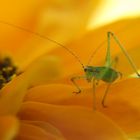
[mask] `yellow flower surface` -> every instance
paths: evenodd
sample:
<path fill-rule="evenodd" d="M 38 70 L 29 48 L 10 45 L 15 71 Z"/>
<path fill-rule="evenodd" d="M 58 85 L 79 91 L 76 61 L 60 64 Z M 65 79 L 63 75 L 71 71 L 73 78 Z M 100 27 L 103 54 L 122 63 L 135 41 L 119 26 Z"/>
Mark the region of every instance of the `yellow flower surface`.
<path fill-rule="evenodd" d="M 124 77 L 122 80 L 112 85 L 110 89 L 106 104 L 107 104 L 108 108 L 103 108 L 101 105 L 101 101 L 107 84 L 102 84 L 97 87 L 97 109 L 106 115 L 119 125 L 125 132 L 129 134 L 134 133 L 139 131 L 139 126 L 140 126 L 138 122 L 139 118 L 139 79 L 127 79 Z M 86 87 L 80 95 L 76 95 L 71 93 L 76 89 L 74 87 L 66 84 L 53 84 L 49 85 L 45 85 L 36 87 L 28 91 L 27 95 L 24 100 L 28 102 L 25 104 L 25 109 L 23 105 L 23 112 L 22 117 L 25 112 L 26 115 L 25 118 L 31 117 L 31 119 L 43 120 L 40 118 L 36 118 L 34 114 L 30 114 L 29 112 L 35 112 L 29 107 L 30 111 L 26 113 L 26 107 L 28 111 L 28 103 L 33 105 L 33 102 L 37 102 L 45 104 L 50 104 L 70 106 L 83 106 L 91 108 L 93 107 L 92 87 Z M 119 33 L 118 34 L 120 39 L 125 41 L 127 50 L 135 59 L 136 64 L 139 64 L 139 60 L 137 54 L 139 49 L 138 44 L 139 43 L 134 40 L 139 36 L 137 32 L 139 20 L 139 18 L 135 18 L 137 19 L 132 19 L 120 21 L 104 27 L 99 29 L 88 34 L 82 39 L 78 40 L 75 44 L 75 42 L 69 45 L 69 48 L 74 49 L 72 50 L 78 51 L 78 45 L 80 49 L 79 53 L 81 58 L 85 60 L 87 56 L 86 52 L 84 50 L 84 44 L 86 48 L 93 49 L 95 44 L 87 43 L 90 41 L 87 39 L 96 38 L 98 42 L 97 34 L 101 33 L 101 30 L 104 31 L 104 36 L 109 29 L 116 32 L 121 28 L 125 30 Z M 63 55 L 63 51 L 59 48 L 50 53 L 59 54 L 60 58 L 64 59 L 65 69 L 64 73 L 62 76 L 61 81 L 67 83 L 67 77 L 71 77 L 73 73 L 81 74 L 82 70 L 77 62 L 71 57 Z M 131 68 L 127 68 L 124 64 L 128 65 L 126 59 L 117 47 L 112 50 L 112 54 L 117 56 L 121 59 L 117 66 L 119 70 L 123 70 L 125 76 L 127 76 L 134 72 Z M 100 64 L 104 59 L 104 55 L 101 55 L 102 53 L 104 54 L 105 50 L 102 50 L 102 52 L 98 52 L 97 57 L 101 57 L 94 64 Z M 130 34 L 130 36 L 126 36 L 125 37 L 124 31 L 126 34 Z M 103 38 L 102 40 L 107 40 L 102 34 Z M 137 34 L 132 34 L 132 31 L 136 32 Z M 133 49 L 136 53 L 131 53 Z M 131 27 L 132 24 L 135 24 L 135 26 Z M 127 41 L 128 37 L 131 38 Z M 67 62 L 73 62 L 69 64 Z M 84 86 L 88 86 L 85 83 Z M 98 46 L 95 41 L 96 46 Z M 94 32 L 96 32 L 95 36 Z M 132 42 L 132 46 L 130 42 Z M 28 101 L 32 101 L 31 103 Z M 126 27 L 126 29 L 123 28 Z M 128 88 L 131 87 L 131 91 L 130 88 Z M 43 116 L 45 115 L 40 115 Z"/>
<path fill-rule="evenodd" d="M 16 1 L 12 2 L 8 1 L 3 1 L 0 7 L 0 24 L 1 58 L 8 56 L 14 61 L 17 67 L 17 71 L 7 83 L 4 83 L 0 91 L 0 140 L 12 140 L 13 138 L 17 140 L 131 140 L 139 138 L 140 126 L 139 117 L 140 119 L 139 98 L 139 78 L 127 78 L 134 72 L 124 55 L 115 42 L 111 38 L 111 58 L 118 57 L 118 62 L 115 68 L 123 74 L 122 79 L 119 79 L 111 85 L 106 102 L 107 108 L 104 108 L 101 103 L 107 84 L 102 82 L 97 86 L 96 95 L 96 110 L 93 110 L 93 91 L 92 84 L 80 81 L 78 84 L 83 88 L 81 94 L 76 94 L 72 92 L 76 90 L 69 81 L 70 78 L 76 75 L 81 75 L 84 73 L 82 68 L 77 61 L 64 47 L 60 47 L 58 43 L 65 45 L 79 58 L 84 65 L 86 65 L 92 53 L 101 43 L 103 44 L 91 61 L 91 65 L 103 65 L 105 60 L 107 41 L 107 32 L 110 31 L 115 33 L 133 59 L 139 69 L 139 38 L 140 34 L 139 30 L 140 18 L 135 18 L 120 20 L 90 31 L 87 31 L 88 22 L 100 4 L 100 0 L 96 1 L 89 0 L 85 1 L 76 1 L 72 0 L 62 1 L 58 0 L 48 1 L 43 0 L 31 1 L 24 0 L 24 2 Z M 44 37 L 49 37 L 52 41 Z"/>
<path fill-rule="evenodd" d="M 16 136 L 14 135 L 17 135 L 18 130 L 19 126 L 19 122 L 16 117 L 12 116 L 1 116 L 0 119 L 0 138 L 3 140 L 7 140 L 12 139 Z"/>

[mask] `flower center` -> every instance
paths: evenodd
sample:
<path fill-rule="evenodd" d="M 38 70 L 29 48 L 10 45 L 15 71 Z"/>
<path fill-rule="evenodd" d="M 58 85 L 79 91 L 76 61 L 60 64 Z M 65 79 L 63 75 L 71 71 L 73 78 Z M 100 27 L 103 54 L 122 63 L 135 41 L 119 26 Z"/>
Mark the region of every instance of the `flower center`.
<path fill-rule="evenodd" d="M 17 67 L 13 64 L 12 60 L 8 57 L 7 57 L 0 59 L 0 89 L 7 83 L 11 80 L 12 80 L 13 77 L 16 76 Z"/>

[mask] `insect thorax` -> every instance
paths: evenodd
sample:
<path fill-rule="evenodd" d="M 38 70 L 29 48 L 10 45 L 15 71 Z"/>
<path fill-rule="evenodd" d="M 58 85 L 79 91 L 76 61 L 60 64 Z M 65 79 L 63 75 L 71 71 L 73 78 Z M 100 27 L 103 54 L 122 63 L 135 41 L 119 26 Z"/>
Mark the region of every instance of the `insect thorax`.
<path fill-rule="evenodd" d="M 101 80 L 108 83 L 112 83 L 113 82 L 118 78 L 119 74 L 118 72 L 113 69 L 112 68 L 103 66 L 99 67 L 90 66 L 86 66 L 84 69 L 87 81 L 90 82 L 92 82 L 90 81 L 94 78 L 97 80 Z"/>

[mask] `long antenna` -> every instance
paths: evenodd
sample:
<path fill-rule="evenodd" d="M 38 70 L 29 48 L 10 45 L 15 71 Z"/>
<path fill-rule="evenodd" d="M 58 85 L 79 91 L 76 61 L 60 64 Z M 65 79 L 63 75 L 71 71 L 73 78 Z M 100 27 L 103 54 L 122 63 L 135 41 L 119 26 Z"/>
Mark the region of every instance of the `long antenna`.
<path fill-rule="evenodd" d="M 60 43 L 57 42 L 57 41 L 50 38 L 46 36 L 42 35 L 37 32 L 32 31 L 30 30 L 17 25 L 13 24 L 12 23 L 0 20 L 1 25 L 2 24 L 5 24 L 13 27 L 21 30 L 35 35 L 41 38 L 48 40 L 53 43 L 64 48 L 73 56 L 74 56 L 81 65 L 83 69 L 85 68 L 84 64 L 83 64 L 77 55 L 70 49 Z"/>
<path fill-rule="evenodd" d="M 90 56 L 88 61 L 87 65 L 89 65 L 94 56 L 97 52 L 104 44 L 106 41 L 105 39 L 93 52 Z"/>

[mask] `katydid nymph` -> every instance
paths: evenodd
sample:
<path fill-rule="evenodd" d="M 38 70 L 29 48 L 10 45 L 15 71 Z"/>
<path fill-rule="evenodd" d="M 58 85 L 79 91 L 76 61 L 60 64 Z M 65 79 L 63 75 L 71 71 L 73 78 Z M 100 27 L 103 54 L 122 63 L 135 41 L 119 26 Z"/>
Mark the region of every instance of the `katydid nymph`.
<path fill-rule="evenodd" d="M 91 66 L 89 65 L 85 66 L 82 64 L 81 64 L 84 70 L 85 74 L 85 76 L 79 76 L 71 78 L 71 80 L 76 87 L 77 89 L 78 90 L 74 93 L 80 93 L 81 91 L 80 87 L 76 84 L 75 80 L 78 79 L 84 78 L 85 79 L 89 82 L 93 82 L 93 89 L 94 103 L 93 107 L 95 110 L 96 106 L 95 104 L 96 84 L 101 80 L 107 83 L 107 87 L 105 91 L 104 95 L 102 99 L 102 106 L 105 107 L 106 107 L 105 102 L 106 97 L 108 93 L 110 87 L 112 83 L 118 79 L 120 77 L 122 77 L 122 73 L 117 71 L 116 70 L 112 68 L 112 64 L 115 63 L 117 63 L 118 59 L 116 56 L 114 60 L 111 60 L 110 49 L 110 40 L 112 36 L 118 46 L 124 54 L 131 66 L 139 78 L 140 76 L 140 75 L 137 70 L 136 66 L 131 58 L 124 47 L 122 45 L 114 33 L 110 32 L 107 32 L 107 39 L 108 43 L 106 55 L 105 61 L 105 65 L 103 66 L 97 66 L 99 67 Z M 96 49 L 95 53 L 97 51 Z M 93 56 L 92 54 L 91 56 Z M 89 61 L 90 63 L 90 60 Z"/>
<path fill-rule="evenodd" d="M 94 96 L 93 106 L 94 110 L 96 107 L 95 100 L 96 89 L 96 85 L 100 80 L 105 82 L 106 84 L 107 82 L 107 87 L 105 91 L 104 95 L 102 99 L 102 106 L 105 107 L 106 107 L 105 102 L 109 89 L 112 83 L 122 76 L 121 72 L 119 72 L 113 68 L 112 69 L 112 64 L 117 63 L 118 60 L 117 57 L 113 60 L 111 58 L 110 45 L 110 41 L 111 37 L 114 39 L 118 46 L 124 54 L 131 66 L 139 78 L 140 76 L 140 75 L 137 70 L 136 66 L 133 61 L 129 55 L 126 50 L 120 42 L 119 40 L 114 33 L 110 32 L 107 32 L 107 42 L 108 42 L 106 55 L 105 60 L 105 64 L 102 66 L 92 66 L 88 64 L 89 65 L 84 65 L 79 58 L 72 50 L 58 42 L 50 38 L 33 31 L 27 29 L 17 25 L 15 25 L 11 23 L 3 21 L 0 21 L 1 24 L 5 24 L 26 32 L 28 32 L 35 35 L 39 37 L 50 41 L 53 43 L 62 47 L 66 50 L 73 56 L 76 58 L 76 59 L 81 65 L 85 74 L 84 76 L 80 76 L 72 77 L 71 80 L 72 82 L 75 86 L 77 90 L 73 92 L 77 94 L 80 93 L 81 93 L 81 89 L 76 82 L 77 79 L 82 79 L 82 78 L 88 81 L 89 82 L 93 82 L 93 98 Z M 90 61 L 93 55 L 91 55 L 91 58 L 89 59 L 89 63 Z M 93 54 L 98 50 L 97 48 L 96 50 Z"/>

